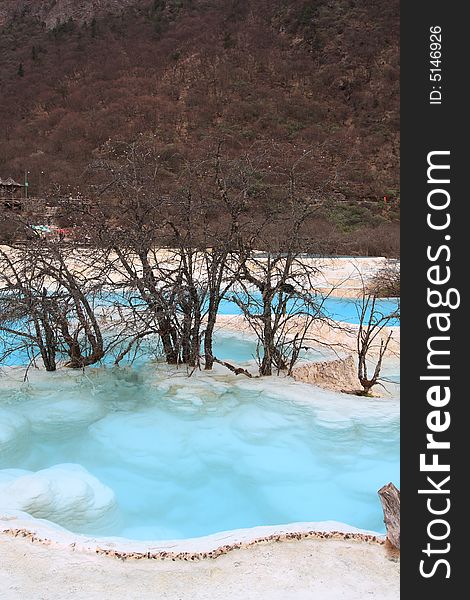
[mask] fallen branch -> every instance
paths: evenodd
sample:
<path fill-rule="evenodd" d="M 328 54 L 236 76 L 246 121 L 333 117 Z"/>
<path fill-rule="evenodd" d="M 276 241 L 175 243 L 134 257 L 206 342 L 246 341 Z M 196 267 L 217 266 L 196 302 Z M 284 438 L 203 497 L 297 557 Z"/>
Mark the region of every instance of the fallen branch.
<path fill-rule="evenodd" d="M 225 361 L 221 361 L 215 357 L 213 358 L 214 362 L 215 362 L 224 366 L 231 371 L 237 375 L 242 374 L 250 378 L 254 377 L 253 376 L 249 371 L 240 367 L 236 367 L 233 365 Z"/>

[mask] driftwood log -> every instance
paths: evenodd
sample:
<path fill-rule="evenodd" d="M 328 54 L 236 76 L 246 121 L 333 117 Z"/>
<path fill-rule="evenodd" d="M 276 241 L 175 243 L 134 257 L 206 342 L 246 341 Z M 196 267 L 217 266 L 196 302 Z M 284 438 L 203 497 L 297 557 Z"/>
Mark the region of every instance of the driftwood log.
<path fill-rule="evenodd" d="M 387 534 L 387 539 L 394 548 L 400 549 L 400 493 L 393 483 L 389 483 L 378 490 L 378 494 L 381 500 L 384 516 L 384 522 L 386 526 Z"/>

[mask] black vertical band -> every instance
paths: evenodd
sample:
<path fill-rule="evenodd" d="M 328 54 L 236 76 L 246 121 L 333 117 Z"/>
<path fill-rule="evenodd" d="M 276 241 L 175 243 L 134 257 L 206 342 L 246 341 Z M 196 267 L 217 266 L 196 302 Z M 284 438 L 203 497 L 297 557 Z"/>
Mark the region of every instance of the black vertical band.
<path fill-rule="evenodd" d="M 468 72 L 468 25 L 463 15 L 463 3 L 431 1 L 425 2 L 402 2 L 401 7 L 401 137 L 402 299 L 401 310 L 402 418 L 401 548 L 402 556 L 402 598 L 459 598 L 466 570 L 466 551 L 457 549 L 467 532 L 464 484 L 470 434 L 467 430 L 466 409 L 470 401 L 468 392 L 462 392 L 464 380 L 470 372 L 469 353 L 466 349 L 470 327 L 466 315 L 465 264 L 468 259 L 470 234 L 468 220 L 470 196 L 466 180 L 470 173 L 467 144 L 469 107 L 465 95 Z"/>

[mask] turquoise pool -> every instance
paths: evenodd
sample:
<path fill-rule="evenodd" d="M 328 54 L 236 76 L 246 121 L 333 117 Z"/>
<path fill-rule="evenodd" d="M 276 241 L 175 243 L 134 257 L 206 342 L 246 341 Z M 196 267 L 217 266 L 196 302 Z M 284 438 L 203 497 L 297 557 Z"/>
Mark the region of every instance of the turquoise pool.
<path fill-rule="evenodd" d="M 109 369 L 89 369 L 86 375 L 68 372 L 34 374 L 29 383 L 12 385 L 7 379 L 0 382 L 0 511 L 20 510 L 63 526 L 75 532 L 145 540 L 188 538 L 231 529 L 296 522 L 334 520 L 368 530 L 383 531 L 382 513 L 376 491 L 387 481 L 399 482 L 399 420 L 397 399 L 366 399 L 337 394 L 279 378 L 248 380 L 221 373 L 197 373 L 189 379 L 186 374 L 146 363 L 139 368 Z"/>

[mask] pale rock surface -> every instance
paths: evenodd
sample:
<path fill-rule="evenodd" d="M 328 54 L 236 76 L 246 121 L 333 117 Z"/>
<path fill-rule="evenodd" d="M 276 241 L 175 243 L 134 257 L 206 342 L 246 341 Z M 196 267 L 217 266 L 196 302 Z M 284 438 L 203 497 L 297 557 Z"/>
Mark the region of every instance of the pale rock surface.
<path fill-rule="evenodd" d="M 337 391 L 357 391 L 360 387 L 357 376 L 356 365 L 352 356 L 332 360 L 305 364 L 298 367 L 294 368 L 292 375 L 295 380 L 325 388 Z"/>
<path fill-rule="evenodd" d="M 4 510 L 23 511 L 37 518 L 45 518 L 65 527 L 70 527 L 78 530 L 85 526 L 98 526 L 103 522 L 112 517 L 116 504 L 114 492 L 102 483 L 81 466 L 77 464 L 61 464 L 35 472 L 16 469 L 6 469 L 0 473 L 0 509 Z"/>
<path fill-rule="evenodd" d="M 272 542 L 230 552 L 214 560 L 208 559 L 194 562 L 146 560 L 122 560 L 74 552 L 70 548 L 60 548 L 38 544 L 19 538 L 11 538 L 0 533 L 0 572 L 2 600 L 36 599 L 47 600 L 207 600 L 376 600 L 398 600 L 400 564 L 388 556 L 384 547 L 350 540 L 329 540 L 307 539 L 280 543 Z"/>

